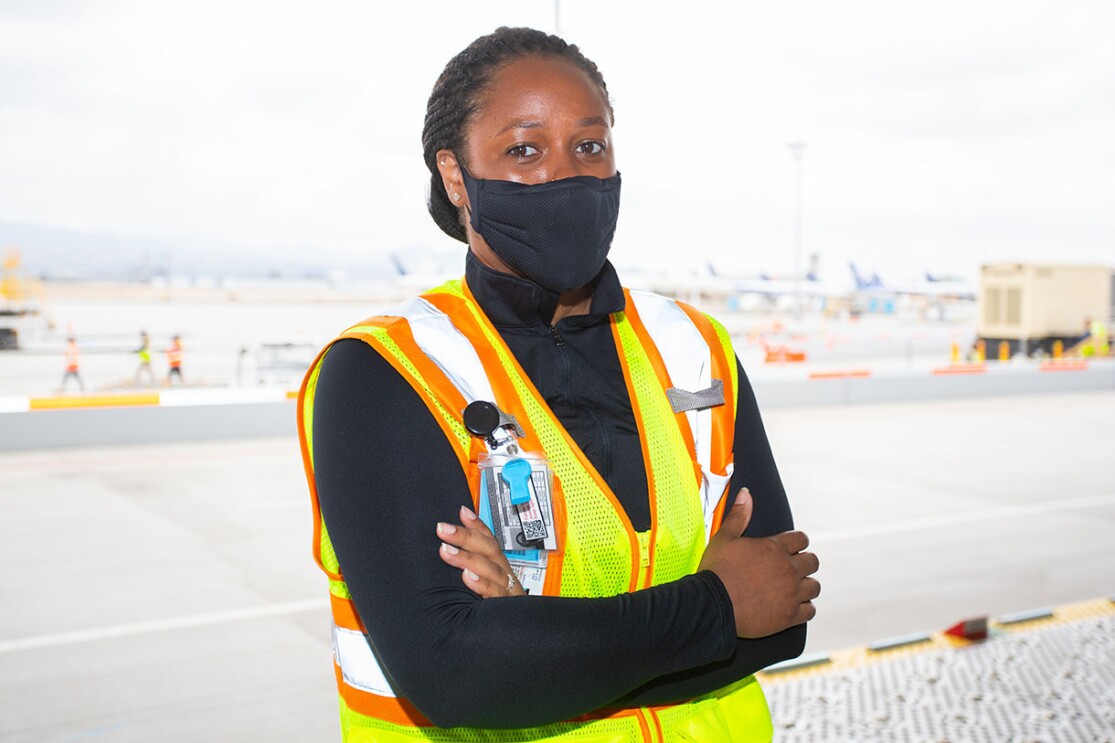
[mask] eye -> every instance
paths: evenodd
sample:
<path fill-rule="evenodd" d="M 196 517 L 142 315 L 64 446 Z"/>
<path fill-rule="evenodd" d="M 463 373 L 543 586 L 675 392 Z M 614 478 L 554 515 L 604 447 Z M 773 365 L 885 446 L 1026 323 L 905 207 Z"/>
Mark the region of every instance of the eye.
<path fill-rule="evenodd" d="M 533 156 L 539 154 L 539 150 L 534 146 L 527 144 L 517 144 L 507 150 L 507 154 L 518 159 L 525 159 Z"/>
<path fill-rule="evenodd" d="M 580 154 L 587 155 L 599 155 L 603 153 L 606 148 L 605 144 L 603 142 L 594 140 L 583 142 L 577 146 L 577 150 Z"/>

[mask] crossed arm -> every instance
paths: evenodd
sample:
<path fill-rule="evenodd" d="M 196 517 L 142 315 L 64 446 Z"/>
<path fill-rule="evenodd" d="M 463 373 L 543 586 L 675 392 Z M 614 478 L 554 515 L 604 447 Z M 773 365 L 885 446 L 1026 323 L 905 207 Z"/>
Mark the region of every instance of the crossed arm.
<path fill-rule="evenodd" d="M 709 551 L 698 573 L 662 586 L 609 598 L 587 599 L 523 596 L 487 600 L 463 577 L 463 567 L 442 558 L 445 541 L 436 524 L 461 524 L 461 508 L 471 504 L 466 479 L 434 419 L 408 384 L 369 347 L 358 341 L 341 341 L 327 354 L 318 383 L 314 414 L 315 468 L 322 511 L 347 582 L 372 645 L 398 689 L 438 726 L 523 727 L 565 719 L 605 706 L 675 702 L 711 691 L 775 662 L 799 654 L 804 644 L 804 622 L 812 612 L 809 557 L 800 541 L 782 545 L 793 523 L 745 376 L 741 375 L 740 411 L 751 406 L 736 435 L 753 464 L 738 463 L 732 491 L 745 481 L 754 493 L 749 520 L 742 511 L 726 520 L 722 549 Z M 736 580 L 736 562 L 780 559 L 798 593 L 774 600 L 749 578 Z M 764 616 L 760 608 L 792 605 L 794 610 L 775 609 L 776 617 Z M 737 537 L 747 527 L 748 539 Z"/>

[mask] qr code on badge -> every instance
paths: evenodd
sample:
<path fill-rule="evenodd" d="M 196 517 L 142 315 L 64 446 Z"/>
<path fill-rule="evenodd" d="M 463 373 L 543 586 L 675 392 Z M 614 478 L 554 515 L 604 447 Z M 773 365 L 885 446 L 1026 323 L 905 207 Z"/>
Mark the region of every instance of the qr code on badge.
<path fill-rule="evenodd" d="M 522 533 L 524 541 L 531 542 L 545 539 L 547 535 L 547 530 L 542 520 L 530 520 L 522 523 Z"/>

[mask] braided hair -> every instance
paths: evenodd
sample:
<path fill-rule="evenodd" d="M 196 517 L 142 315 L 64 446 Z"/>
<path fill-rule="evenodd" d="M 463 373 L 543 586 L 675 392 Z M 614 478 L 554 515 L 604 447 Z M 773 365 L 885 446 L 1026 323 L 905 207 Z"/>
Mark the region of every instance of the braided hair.
<path fill-rule="evenodd" d="M 436 224 L 448 235 L 463 242 L 467 242 L 466 232 L 457 207 L 451 203 L 444 189 L 436 161 L 437 152 L 444 149 L 454 151 L 461 157 L 465 142 L 465 131 L 471 117 L 483 104 L 483 96 L 493 76 L 502 66 L 519 59 L 538 56 L 559 58 L 571 62 L 584 71 L 599 87 L 607 103 L 608 99 L 607 86 L 595 63 L 584 56 L 577 47 L 556 36 L 533 29 L 501 27 L 492 33 L 477 39 L 449 61 L 436 82 L 428 101 L 422 136 L 424 160 L 431 174 L 428 209 Z M 608 102 L 609 114 L 614 115 Z"/>

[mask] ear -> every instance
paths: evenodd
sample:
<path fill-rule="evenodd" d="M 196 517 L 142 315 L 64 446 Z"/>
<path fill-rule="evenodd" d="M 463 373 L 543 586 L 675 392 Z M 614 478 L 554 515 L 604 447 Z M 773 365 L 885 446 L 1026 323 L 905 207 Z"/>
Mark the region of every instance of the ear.
<path fill-rule="evenodd" d="M 436 163 L 447 195 L 451 204 L 458 207 L 464 207 L 469 205 L 468 196 L 464 184 L 460 166 L 455 153 L 451 150 L 443 149 L 436 152 Z"/>

